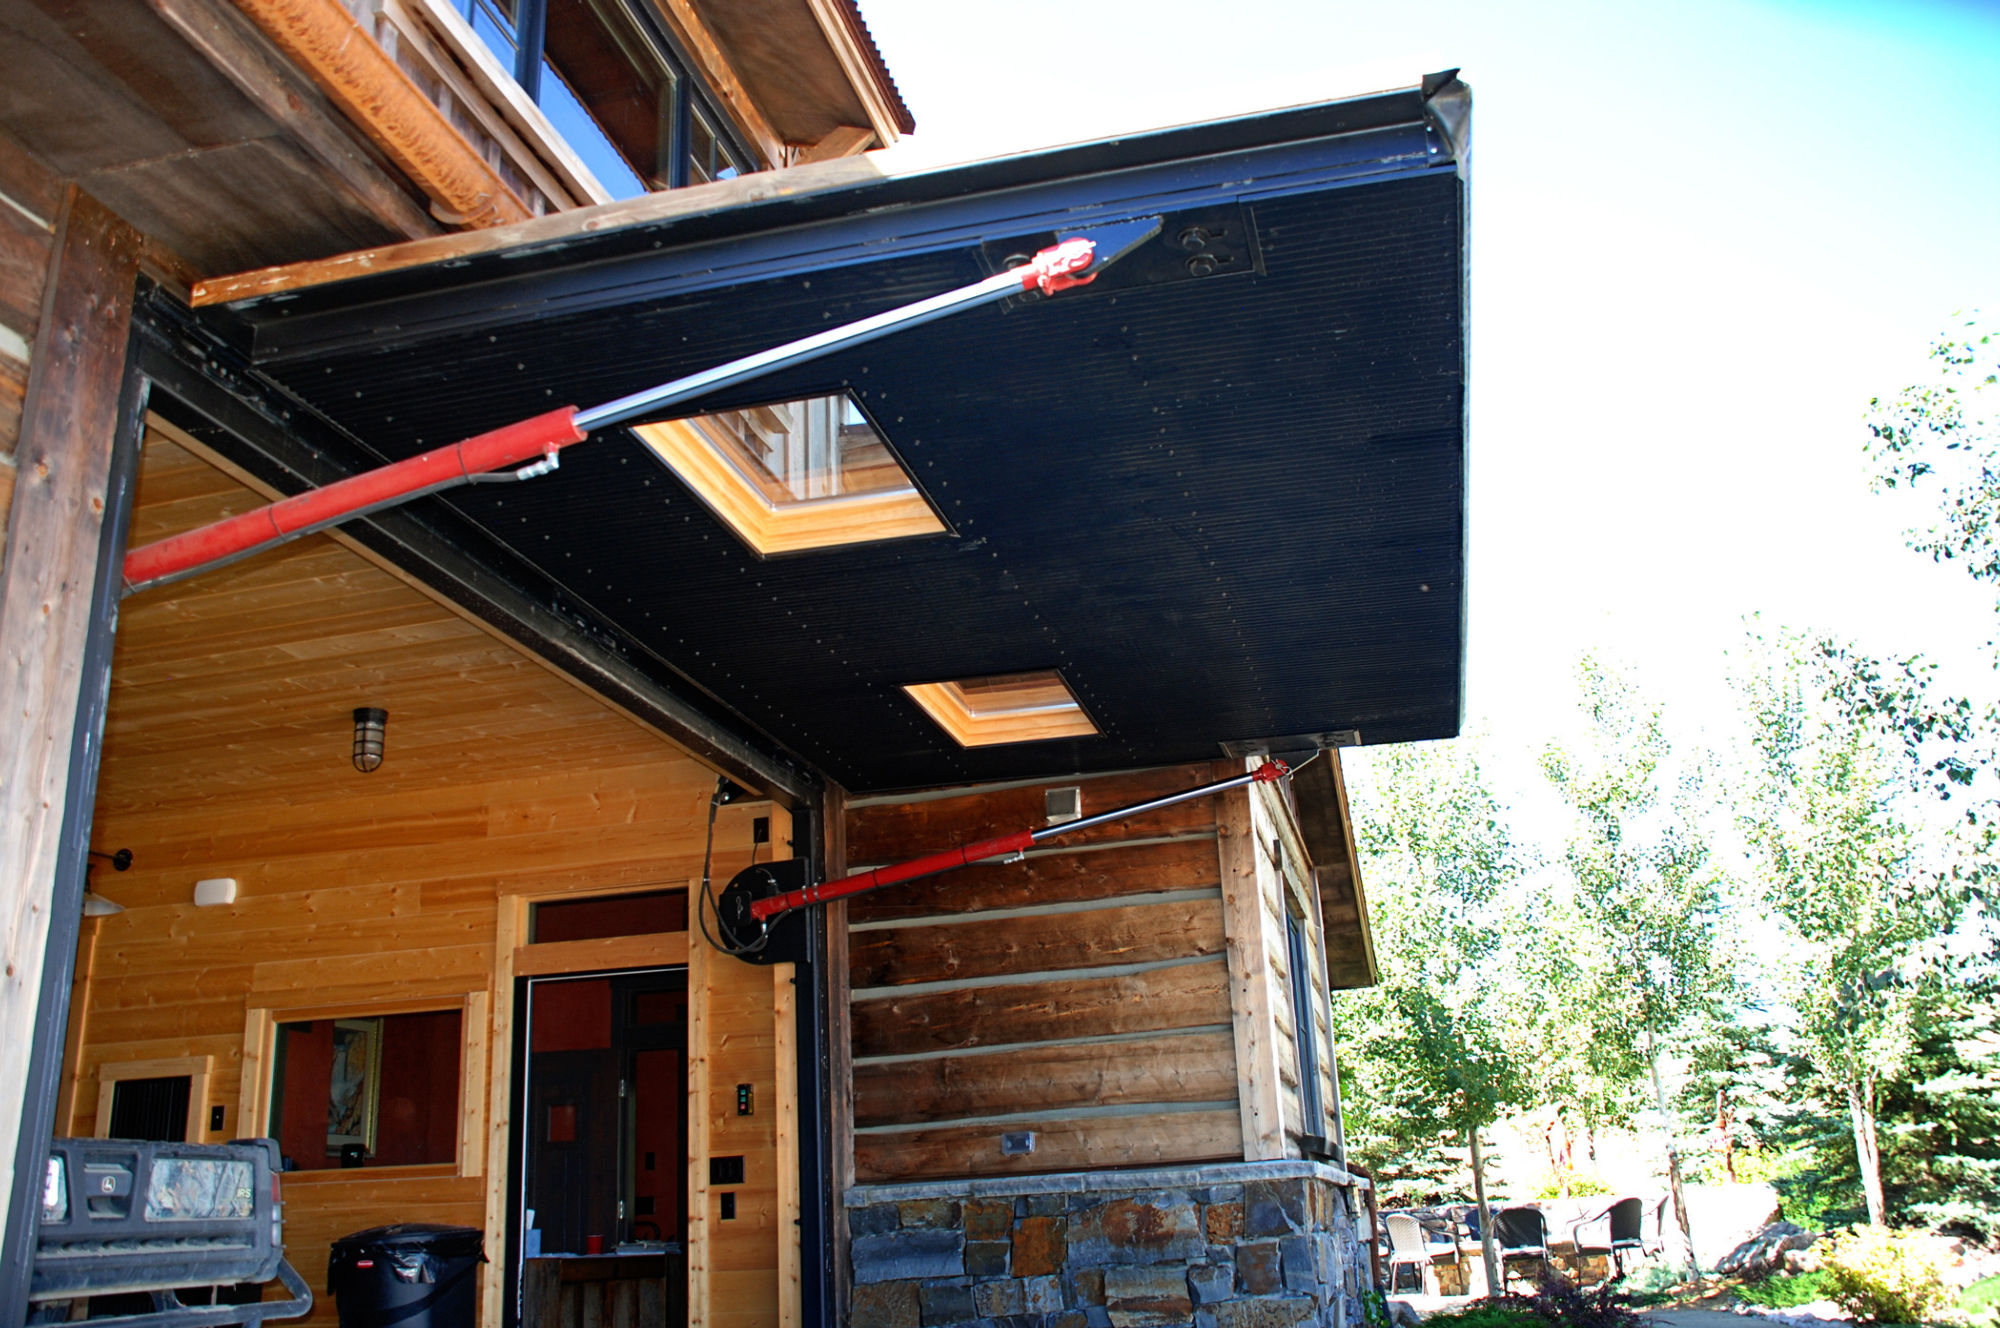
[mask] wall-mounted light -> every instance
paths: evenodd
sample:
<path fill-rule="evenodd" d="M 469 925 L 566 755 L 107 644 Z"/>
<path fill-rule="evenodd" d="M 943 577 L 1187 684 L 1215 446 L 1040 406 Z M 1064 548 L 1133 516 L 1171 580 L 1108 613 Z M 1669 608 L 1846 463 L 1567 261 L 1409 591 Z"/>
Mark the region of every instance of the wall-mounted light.
<path fill-rule="evenodd" d="M 124 911 L 123 906 L 93 892 L 90 874 L 96 864 L 92 862 L 87 864 L 85 889 L 82 896 L 82 915 L 88 917 L 103 917 L 115 915 Z M 109 854 L 89 849 L 87 857 L 110 863 L 115 871 L 123 872 L 129 869 L 133 861 L 132 851 L 127 847 Z"/>
<path fill-rule="evenodd" d="M 387 712 L 383 708 L 361 707 L 353 710 L 354 732 L 352 761 L 357 770 L 365 774 L 376 770 L 383 762 Z"/>

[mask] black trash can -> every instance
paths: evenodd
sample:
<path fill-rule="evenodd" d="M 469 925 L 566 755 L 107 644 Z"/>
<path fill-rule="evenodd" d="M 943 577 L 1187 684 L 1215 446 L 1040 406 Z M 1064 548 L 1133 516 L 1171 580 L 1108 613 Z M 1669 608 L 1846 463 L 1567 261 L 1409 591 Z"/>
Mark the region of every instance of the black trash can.
<path fill-rule="evenodd" d="M 335 1299 L 341 1328 L 474 1328 L 478 1264 L 483 1263 L 483 1236 L 479 1229 L 424 1223 L 404 1223 L 368 1229 L 337 1239 L 331 1247 L 327 1288 Z"/>

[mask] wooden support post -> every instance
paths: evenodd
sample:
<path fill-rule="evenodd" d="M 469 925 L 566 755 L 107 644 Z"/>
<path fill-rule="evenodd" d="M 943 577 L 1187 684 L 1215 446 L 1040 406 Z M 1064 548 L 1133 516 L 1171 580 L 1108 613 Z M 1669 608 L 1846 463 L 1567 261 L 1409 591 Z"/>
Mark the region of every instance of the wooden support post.
<path fill-rule="evenodd" d="M 855 1183 L 854 1092 L 847 901 L 841 900 L 823 906 L 826 952 L 823 977 L 827 1014 L 826 1080 L 822 1089 L 828 1104 L 825 1168 L 831 1190 L 828 1238 L 832 1261 L 824 1310 L 830 1322 L 845 1325 L 851 1300 L 850 1236 L 843 1199 L 844 1192 Z M 822 800 L 822 855 L 826 879 L 833 880 L 847 876 L 846 795 L 844 788 L 829 782 Z"/>
<path fill-rule="evenodd" d="M 24 404 L 0 585 L 0 731 L 8 735 L 0 754 L 0 1026 L 0 1082 L 17 1088 L 0 1096 L 0 1203 L 6 1204 L 10 1274 L 24 1227 L 14 1220 L 16 1149 L 28 1102 L 18 1088 L 30 1081 L 58 865 L 92 622 L 114 449 L 117 445 L 130 318 L 141 238 L 95 200 L 71 187 L 61 208 Z M 55 1009 L 53 1038 L 60 1039 L 62 1010 Z M 74 944 L 74 926 L 63 927 L 64 944 Z M 94 748 L 102 730 L 92 730 L 84 741 Z"/>
<path fill-rule="evenodd" d="M 800 1226 L 800 1131 L 797 1018 L 797 965 L 791 962 L 772 965 L 775 1081 L 776 1085 L 776 1148 L 778 1279 L 778 1328 L 803 1328 Z"/>
<path fill-rule="evenodd" d="M 489 1004 L 488 1106 L 485 1116 L 486 1181 L 484 1235 L 488 1262 L 481 1269 L 480 1328 L 499 1328 L 503 1324 L 508 1268 L 507 1254 L 510 1144 L 513 1125 L 512 1099 L 514 1066 L 516 951 L 527 937 L 528 902 L 520 896 L 503 895 L 497 902 L 494 948 L 494 975 Z"/>
<path fill-rule="evenodd" d="M 82 1073 L 81 1052 L 87 1033 L 90 985 L 95 963 L 95 951 L 101 928 L 99 918 L 84 918 L 77 950 L 77 962 L 72 979 L 61 1083 L 54 1128 L 59 1136 L 73 1136 L 79 1085 Z"/>
<path fill-rule="evenodd" d="M 1237 788 L 1218 796 L 1217 843 L 1224 907 L 1224 920 L 1244 1157 L 1247 1161 L 1283 1159 L 1285 1146 L 1275 1013 L 1272 1009 L 1268 945 L 1258 872 L 1258 849 L 1253 832 L 1249 791 Z M 1218 768 L 1217 779 L 1243 773 L 1239 764 Z"/>

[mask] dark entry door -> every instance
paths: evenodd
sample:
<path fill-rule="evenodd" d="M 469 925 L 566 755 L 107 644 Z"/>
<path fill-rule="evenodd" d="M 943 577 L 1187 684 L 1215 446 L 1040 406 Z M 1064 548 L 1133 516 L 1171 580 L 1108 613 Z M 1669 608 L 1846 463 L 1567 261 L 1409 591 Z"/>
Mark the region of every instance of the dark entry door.
<path fill-rule="evenodd" d="M 532 1235 L 524 1232 L 523 1253 L 576 1254 L 587 1253 L 594 1236 L 608 1254 L 622 1246 L 684 1243 L 687 1178 L 686 1071 L 687 1010 L 685 970 L 662 970 L 590 977 L 534 979 L 529 986 L 530 1019 L 526 1072 L 522 1208 L 532 1210 Z"/>
<path fill-rule="evenodd" d="M 598 1236 L 608 1248 L 616 1243 L 619 1107 L 619 1080 L 616 1054 L 608 1048 L 536 1052 L 531 1065 L 526 1206 L 535 1211 L 543 1253 L 584 1253 L 588 1236 Z"/>

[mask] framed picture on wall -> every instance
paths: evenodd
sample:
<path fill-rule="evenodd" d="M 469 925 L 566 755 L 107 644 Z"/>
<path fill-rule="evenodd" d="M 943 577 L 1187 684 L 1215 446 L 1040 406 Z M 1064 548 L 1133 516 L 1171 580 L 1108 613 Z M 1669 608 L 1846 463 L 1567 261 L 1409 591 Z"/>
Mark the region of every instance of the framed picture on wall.
<path fill-rule="evenodd" d="M 360 1145 L 371 1156 L 376 1148 L 380 1085 L 382 1018 L 335 1020 L 329 1090 L 327 1152 L 336 1154 L 345 1146 Z"/>

